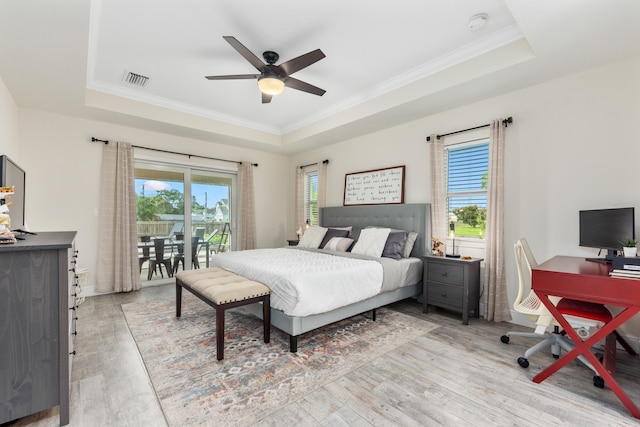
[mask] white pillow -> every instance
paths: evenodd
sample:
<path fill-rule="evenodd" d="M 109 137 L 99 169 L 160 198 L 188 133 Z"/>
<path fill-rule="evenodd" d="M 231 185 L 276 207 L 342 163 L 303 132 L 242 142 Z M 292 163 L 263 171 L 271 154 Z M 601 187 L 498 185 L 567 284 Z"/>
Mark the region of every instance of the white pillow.
<path fill-rule="evenodd" d="M 386 241 L 391 230 L 390 228 L 367 228 L 362 230 L 358 239 L 351 251 L 352 253 L 376 257 L 380 257 L 384 249 Z"/>
<path fill-rule="evenodd" d="M 323 227 L 313 226 L 305 231 L 297 246 L 304 248 L 312 248 L 317 249 L 320 245 L 328 229 Z"/>

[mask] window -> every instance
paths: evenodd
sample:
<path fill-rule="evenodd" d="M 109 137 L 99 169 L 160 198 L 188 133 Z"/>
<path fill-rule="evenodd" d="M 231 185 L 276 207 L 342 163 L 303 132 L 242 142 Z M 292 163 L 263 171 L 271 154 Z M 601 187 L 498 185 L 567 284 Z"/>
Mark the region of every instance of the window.
<path fill-rule="evenodd" d="M 447 209 L 450 227 L 455 231 L 455 238 L 460 237 L 484 239 L 486 222 L 488 165 L 489 145 L 488 140 L 482 140 L 452 145 L 446 148 L 447 194 Z"/>
<path fill-rule="evenodd" d="M 318 206 L 318 172 L 316 171 L 305 172 L 304 185 L 304 209 L 305 221 L 308 220 L 310 226 L 315 226 L 319 225 Z"/>

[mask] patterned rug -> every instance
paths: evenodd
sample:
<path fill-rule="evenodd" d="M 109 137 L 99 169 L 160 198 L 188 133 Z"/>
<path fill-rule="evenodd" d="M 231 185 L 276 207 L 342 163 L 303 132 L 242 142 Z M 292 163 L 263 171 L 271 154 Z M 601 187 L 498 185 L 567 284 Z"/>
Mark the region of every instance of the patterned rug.
<path fill-rule="evenodd" d="M 272 326 L 270 344 L 263 343 L 262 321 L 240 308 L 228 310 L 226 314 L 224 360 L 216 361 L 215 326 L 215 310 L 187 292 L 183 294 L 182 318 L 175 318 L 175 298 L 169 298 L 150 302 L 123 304 L 122 308 L 131 332 L 138 347 L 168 422 L 170 426 L 223 425 L 249 425 L 397 347 L 434 329 L 438 326 L 386 308 L 377 309 L 377 321 L 370 320 L 371 311 L 299 336 L 297 353 L 289 353 L 289 336 Z"/>

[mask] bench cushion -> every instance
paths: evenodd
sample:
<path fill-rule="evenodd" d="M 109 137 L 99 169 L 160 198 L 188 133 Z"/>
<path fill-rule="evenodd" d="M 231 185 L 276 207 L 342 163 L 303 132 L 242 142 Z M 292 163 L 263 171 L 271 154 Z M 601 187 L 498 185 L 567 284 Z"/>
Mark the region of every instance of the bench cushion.
<path fill-rule="evenodd" d="M 270 294 L 270 289 L 264 284 L 251 280 L 218 267 L 182 271 L 176 274 L 176 280 L 179 281 L 181 286 L 189 288 L 197 292 L 209 300 L 218 305 L 258 297 L 265 295 Z"/>

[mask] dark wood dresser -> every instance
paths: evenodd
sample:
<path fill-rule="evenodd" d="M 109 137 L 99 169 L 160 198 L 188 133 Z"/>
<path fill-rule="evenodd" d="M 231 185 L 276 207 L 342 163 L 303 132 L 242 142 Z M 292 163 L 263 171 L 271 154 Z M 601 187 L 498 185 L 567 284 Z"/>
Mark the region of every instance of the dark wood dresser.
<path fill-rule="evenodd" d="M 77 277 L 75 271 L 77 255 L 74 244 L 76 232 L 43 232 L 36 235 L 24 235 L 25 239 L 13 244 L 0 244 L 0 424 L 60 405 L 60 425 L 69 424 L 69 401 L 70 379 L 76 316 L 75 294 Z"/>

